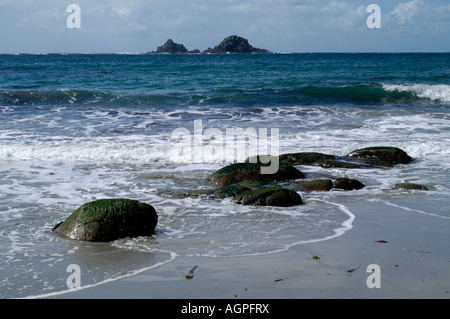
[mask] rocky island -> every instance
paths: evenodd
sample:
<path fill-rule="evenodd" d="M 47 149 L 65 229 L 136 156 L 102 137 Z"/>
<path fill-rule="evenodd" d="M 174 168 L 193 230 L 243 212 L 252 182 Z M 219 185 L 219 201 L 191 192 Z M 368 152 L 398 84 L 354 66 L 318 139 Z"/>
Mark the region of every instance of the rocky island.
<path fill-rule="evenodd" d="M 240 37 L 236 35 L 233 35 L 226 38 L 218 45 L 213 48 L 209 48 L 203 51 L 203 53 L 272 53 L 269 51 L 264 49 L 256 48 L 249 44 L 248 40 L 244 38 Z"/>
<path fill-rule="evenodd" d="M 172 39 L 168 39 L 164 45 L 158 47 L 156 51 L 148 52 L 154 54 L 197 54 L 201 53 L 208 54 L 215 53 L 213 54 L 242 53 L 250 54 L 261 53 L 272 53 L 265 49 L 256 48 L 249 44 L 248 40 L 244 38 L 240 37 L 236 35 L 231 36 L 227 37 L 219 44 L 213 48 L 208 48 L 202 52 L 197 49 L 190 51 L 182 44 L 175 43 Z"/>
<path fill-rule="evenodd" d="M 179 54 L 196 53 L 200 53 L 200 51 L 198 50 L 188 51 L 184 45 L 182 44 L 175 43 L 172 39 L 168 39 L 165 44 L 157 48 L 157 50 L 149 53 L 164 54 Z"/>

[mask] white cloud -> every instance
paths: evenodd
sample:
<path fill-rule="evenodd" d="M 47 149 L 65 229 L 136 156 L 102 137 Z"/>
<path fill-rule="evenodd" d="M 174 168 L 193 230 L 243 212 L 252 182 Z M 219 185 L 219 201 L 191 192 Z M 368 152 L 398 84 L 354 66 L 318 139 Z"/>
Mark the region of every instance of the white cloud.
<path fill-rule="evenodd" d="M 62 9 L 57 7 L 54 7 L 49 9 L 38 11 L 32 11 L 24 12 L 22 16 L 19 18 L 16 26 L 22 28 L 30 28 L 45 33 L 56 34 L 60 33 L 65 30 L 66 26 L 66 13 Z"/>
<path fill-rule="evenodd" d="M 413 22 L 413 19 L 419 14 L 420 10 L 420 8 L 425 6 L 425 3 L 421 0 L 413 0 L 413 1 L 405 3 L 401 3 L 397 6 L 394 9 L 389 15 L 399 24 L 405 24 Z"/>
<path fill-rule="evenodd" d="M 387 27 L 391 28 L 393 32 L 399 33 L 403 33 L 407 36 L 414 36 L 427 34 L 431 32 L 435 34 L 447 34 L 450 30 L 450 4 L 436 5 L 432 3 L 421 0 L 414 0 L 404 3 L 400 3 L 389 13 L 385 17 Z"/>

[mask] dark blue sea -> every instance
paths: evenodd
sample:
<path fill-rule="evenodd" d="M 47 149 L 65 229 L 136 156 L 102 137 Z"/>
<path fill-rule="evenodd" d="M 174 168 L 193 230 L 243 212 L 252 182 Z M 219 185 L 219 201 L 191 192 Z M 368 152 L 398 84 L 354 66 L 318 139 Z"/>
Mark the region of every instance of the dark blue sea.
<path fill-rule="evenodd" d="M 77 264 L 82 271 L 81 286 L 89 287 L 139 273 L 172 261 L 179 256 L 233 257 L 274 253 L 309 242 L 331 240 L 350 231 L 359 213 L 347 209 L 347 203 L 355 201 L 379 201 L 400 208 L 412 217 L 422 213 L 447 223 L 450 216 L 450 54 L 444 53 L 312 54 L 197 54 L 175 55 L 138 54 L 82 54 L 0 55 L 0 298 L 16 298 L 57 294 L 67 290 L 67 266 Z M 412 163 L 391 168 L 371 169 L 325 168 L 310 166 L 297 167 L 309 177 L 348 177 L 360 180 L 367 186 L 358 191 L 300 192 L 305 204 L 288 208 L 244 206 L 232 203 L 231 199 L 181 198 L 175 195 L 186 190 L 207 188 L 205 181 L 209 174 L 233 161 L 225 153 L 227 131 L 231 129 L 256 132 L 261 140 L 265 135 L 279 153 L 310 152 L 344 155 L 355 149 L 372 146 L 394 146 L 402 149 L 415 159 Z M 52 232 L 52 227 L 81 205 L 95 199 L 125 197 L 149 203 L 156 208 L 159 218 L 156 235 L 150 237 L 128 238 L 108 243 L 85 243 L 62 238 Z M 410 182 L 428 185 L 428 192 L 396 190 L 394 184 Z M 174 132 L 186 142 L 180 156 L 179 139 L 174 139 Z"/>

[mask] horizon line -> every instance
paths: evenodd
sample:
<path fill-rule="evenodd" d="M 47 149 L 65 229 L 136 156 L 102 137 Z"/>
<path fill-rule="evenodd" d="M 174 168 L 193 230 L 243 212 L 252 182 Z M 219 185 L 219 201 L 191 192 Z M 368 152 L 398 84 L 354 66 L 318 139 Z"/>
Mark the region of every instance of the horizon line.
<path fill-rule="evenodd" d="M 201 52 L 197 53 L 157 53 L 150 51 L 128 51 L 119 51 L 115 52 L 10 52 L 6 52 L 0 53 L 0 55 L 92 55 L 96 54 L 101 55 L 113 54 L 118 55 L 266 55 L 289 54 L 423 54 L 428 53 L 450 53 L 450 51 L 292 51 L 294 52 L 286 51 L 279 51 L 263 53 L 231 53 L 233 52 L 225 53 L 205 53 Z"/>

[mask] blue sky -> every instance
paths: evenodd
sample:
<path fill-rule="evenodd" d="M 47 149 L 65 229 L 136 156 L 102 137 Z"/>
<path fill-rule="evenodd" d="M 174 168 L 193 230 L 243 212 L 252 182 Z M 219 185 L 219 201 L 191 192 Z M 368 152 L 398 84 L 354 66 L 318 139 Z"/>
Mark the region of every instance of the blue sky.
<path fill-rule="evenodd" d="M 215 46 L 226 36 L 235 34 L 247 38 L 252 46 L 283 52 L 409 52 L 450 51 L 450 2 L 446 0 L 427 1 L 423 0 L 345 0 L 341 1 L 325 0 L 204 0 L 194 1 L 176 0 L 0 0 L 0 53 L 51 53 L 145 52 L 155 50 L 169 38 L 185 45 L 187 49 L 204 49 Z M 81 7 L 81 29 L 68 29 L 66 19 L 71 14 L 66 12 L 67 6 L 73 3 Z M 370 14 L 366 10 L 369 4 L 377 4 L 381 9 L 381 29 L 371 29 L 367 27 L 366 21 Z"/>

